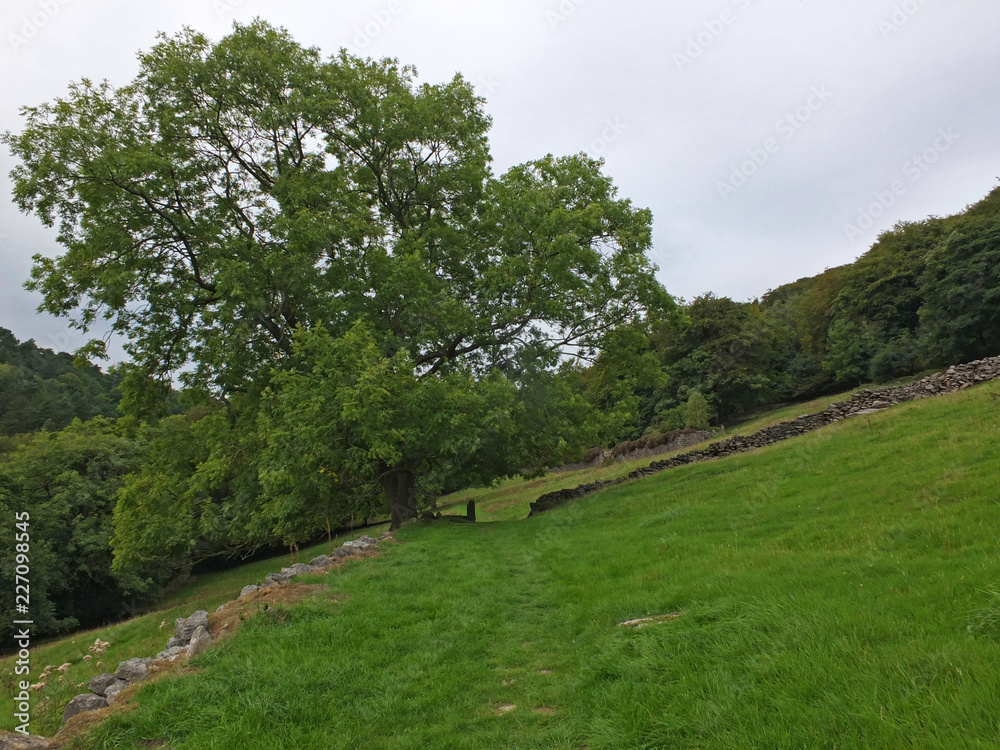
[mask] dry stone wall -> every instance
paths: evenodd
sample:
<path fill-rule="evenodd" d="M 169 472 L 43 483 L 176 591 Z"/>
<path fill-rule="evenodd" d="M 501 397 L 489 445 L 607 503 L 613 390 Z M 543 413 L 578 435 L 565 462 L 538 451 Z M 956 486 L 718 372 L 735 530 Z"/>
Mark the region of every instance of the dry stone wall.
<path fill-rule="evenodd" d="M 599 481 L 553 492 L 542 496 L 532 503 L 530 515 L 535 515 L 573 500 L 631 480 L 646 477 L 675 467 L 719 458 L 768 446 L 852 417 L 876 412 L 899 403 L 958 392 L 978 384 L 1000 379 L 1000 356 L 951 367 L 947 370 L 901 386 L 864 390 L 854 393 L 849 400 L 835 403 L 823 411 L 764 428 L 748 436 L 737 435 L 711 444 L 702 450 L 692 451 L 650 464 L 616 480 Z"/>
<path fill-rule="evenodd" d="M 115 672 L 97 675 L 87 683 L 88 691 L 73 698 L 64 710 L 62 718 L 63 723 L 78 714 L 103 708 L 113 704 L 117 695 L 129 686 L 146 680 L 156 669 L 156 662 L 160 660 L 173 661 L 198 655 L 211 647 L 213 640 L 209 632 L 209 614 L 200 609 L 186 618 L 176 618 L 173 636 L 167 641 L 165 649 L 154 657 L 130 659 L 121 663 Z M 376 551 L 379 541 L 369 536 L 363 536 L 358 539 L 346 542 L 331 554 L 318 556 L 307 564 L 297 563 L 276 573 L 268 574 L 260 584 L 251 584 L 242 589 L 239 598 L 244 598 L 259 590 L 289 584 L 297 575 L 323 573 L 340 561 Z M 217 611 L 222 610 L 228 605 L 224 604 Z M 34 738 L 44 742 L 44 738 Z"/>
<path fill-rule="evenodd" d="M 694 430 L 678 430 L 670 439 L 663 443 L 649 447 L 639 447 L 621 451 L 617 448 L 613 450 L 601 450 L 593 459 L 565 465 L 549 470 L 553 473 L 565 473 L 599 467 L 610 462 L 621 462 L 644 458 L 649 458 L 696 445 L 714 436 L 714 432 Z M 627 447 L 639 443 L 643 443 L 643 439 L 623 444 Z"/>

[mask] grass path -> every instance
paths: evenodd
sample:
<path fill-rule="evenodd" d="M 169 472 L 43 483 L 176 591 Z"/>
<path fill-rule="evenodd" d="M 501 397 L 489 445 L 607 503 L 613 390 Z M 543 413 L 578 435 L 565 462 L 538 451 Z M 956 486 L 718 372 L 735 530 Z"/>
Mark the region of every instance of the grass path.
<path fill-rule="evenodd" d="M 135 710 L 112 717 L 79 747 L 204 749 L 401 750 L 740 748 L 996 748 L 1000 731 L 1000 411 L 989 396 L 996 384 L 959 394 L 900 406 L 866 420 L 852 420 L 755 453 L 689 466 L 598 494 L 526 521 L 467 524 L 434 523 L 409 527 L 375 560 L 350 565 L 322 579 L 329 593 L 305 605 L 262 613 L 195 663 L 200 673 L 145 686 Z M 640 630 L 619 628 L 619 621 L 679 611 L 681 618 Z"/>

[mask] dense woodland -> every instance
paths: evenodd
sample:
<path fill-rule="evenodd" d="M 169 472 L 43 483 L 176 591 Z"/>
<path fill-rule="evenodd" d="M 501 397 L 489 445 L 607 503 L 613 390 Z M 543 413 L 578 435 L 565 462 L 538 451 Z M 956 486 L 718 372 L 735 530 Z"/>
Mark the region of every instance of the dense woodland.
<path fill-rule="evenodd" d="M 687 427 L 729 424 L 762 407 L 995 353 L 1000 331 L 1000 189 L 959 215 L 897 225 L 856 262 L 779 288 L 750 303 L 707 295 L 685 302 L 674 300 L 657 280 L 651 261 L 652 215 L 621 198 L 599 159 L 545 156 L 496 175 L 491 170 L 485 103 L 460 75 L 445 84 L 421 84 L 410 66 L 302 48 L 284 31 L 257 20 L 215 44 L 190 28 L 139 56 L 140 74 L 123 88 L 82 81 L 56 102 L 25 110 L 25 131 L 0 137 L 20 163 L 12 173 L 17 206 L 59 230 L 63 256 L 37 256 L 28 287 L 42 295 L 41 310 L 73 318 L 83 330 L 100 318 L 122 337 L 131 359 L 108 375 L 6 336 L 1 342 L 0 519 L 12 529 L 15 511 L 31 512 L 32 612 L 38 632 L 54 633 L 126 615 L 157 597 L 201 561 L 242 555 L 276 543 L 292 548 L 361 518 L 390 518 L 394 527 L 415 517 L 444 493 L 517 475 L 532 476 L 592 449 Z M 2 575 L 11 578 L 16 554 L 7 546 L 0 553 Z M 78 359 L 102 357 L 103 341 L 91 342 Z M 2 608 L 13 608 L 13 588 L 7 587 Z"/>
<path fill-rule="evenodd" d="M 626 419 L 619 437 L 637 437 L 645 432 L 684 427 L 686 400 L 696 391 L 708 398 L 713 424 L 731 424 L 756 409 L 777 403 L 798 401 L 867 383 L 881 383 L 930 369 L 996 354 L 1000 347 L 1000 187 L 957 216 L 902 223 L 883 233 L 869 251 L 855 262 L 773 289 L 752 302 L 739 302 L 706 294 L 683 305 L 684 321 L 655 328 L 647 340 L 635 339 L 636 348 L 656 360 L 645 370 L 632 368 L 615 375 L 611 356 L 584 375 L 584 379 L 616 377 L 630 382 L 625 390 L 634 398 L 634 420 Z"/>
<path fill-rule="evenodd" d="M 0 328 L 0 440 L 16 435 L 44 430 L 51 431 L 65 428 L 75 419 L 87 420 L 97 416 L 115 417 L 120 396 L 115 390 L 120 378 L 103 373 L 94 365 L 75 363 L 72 355 L 39 348 L 33 341 L 21 342 L 7 329 Z"/>

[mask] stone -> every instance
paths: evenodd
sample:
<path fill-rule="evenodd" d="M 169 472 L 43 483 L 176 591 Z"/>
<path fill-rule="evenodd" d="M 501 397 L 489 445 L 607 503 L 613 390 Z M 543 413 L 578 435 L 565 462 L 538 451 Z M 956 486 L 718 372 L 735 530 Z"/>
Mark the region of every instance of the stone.
<path fill-rule="evenodd" d="M 270 573 L 265 578 L 265 583 L 280 585 L 288 583 L 291 580 L 292 576 L 284 573 Z"/>
<path fill-rule="evenodd" d="M 129 683 L 140 682 L 148 677 L 149 671 L 149 664 L 154 660 L 150 658 L 139 658 L 137 657 L 120 663 L 115 673 L 116 677 Z"/>
<path fill-rule="evenodd" d="M 327 567 L 332 564 L 332 560 L 329 556 L 325 555 L 321 555 L 309 561 L 309 565 L 315 568 Z"/>
<path fill-rule="evenodd" d="M 189 642 L 195 630 L 199 627 L 208 627 L 208 613 L 203 610 L 198 610 L 187 618 L 178 618 L 175 625 L 175 634 L 182 639 L 182 645 Z"/>
<path fill-rule="evenodd" d="M 257 585 L 251 584 L 242 589 L 240 593 L 239 598 L 243 598 L 259 590 L 261 587 Z"/>
<path fill-rule="evenodd" d="M 87 688 L 96 695 L 100 696 L 104 696 L 107 688 L 120 679 L 114 673 L 104 673 L 95 676 L 88 681 Z"/>
<path fill-rule="evenodd" d="M 355 540 L 346 542 L 342 545 L 342 549 L 345 549 L 354 554 L 358 552 L 364 552 L 369 550 L 374 545 L 359 539 L 360 540 Z"/>
<path fill-rule="evenodd" d="M 62 721 L 64 723 L 74 716 L 89 711 L 97 710 L 107 707 L 108 703 L 104 697 L 95 695 L 91 692 L 75 696 L 66 707 L 63 712 Z"/>
<path fill-rule="evenodd" d="M 351 552 L 346 549 L 342 545 L 342 547 L 336 549 L 330 554 L 331 559 L 342 559 L 351 556 Z"/>
<path fill-rule="evenodd" d="M 312 566 L 302 563 L 296 563 L 287 568 L 282 568 L 281 573 L 283 575 L 287 575 L 290 577 L 315 572 L 315 570 Z"/>
<path fill-rule="evenodd" d="M 12 733 L 8 734 L 0 735 L 0 750 L 48 750 L 51 745 L 50 740 L 46 738 L 34 735 L 23 735 Z"/>
<path fill-rule="evenodd" d="M 129 686 L 129 683 L 122 680 L 120 680 L 108 687 L 104 697 L 105 697 L 109 704 L 113 703 L 116 697 Z"/>
<path fill-rule="evenodd" d="M 158 653 L 155 659 L 160 659 L 175 660 L 176 657 L 186 652 L 189 646 L 174 646 Z"/>
<path fill-rule="evenodd" d="M 191 641 L 187 649 L 187 654 L 189 658 L 196 656 L 206 651 L 212 644 L 212 639 L 206 628 L 200 626 L 192 636 Z"/>
<path fill-rule="evenodd" d="M 173 647 L 186 645 L 183 639 L 177 636 L 172 636 L 168 641 L 166 645 L 168 649 Z"/>

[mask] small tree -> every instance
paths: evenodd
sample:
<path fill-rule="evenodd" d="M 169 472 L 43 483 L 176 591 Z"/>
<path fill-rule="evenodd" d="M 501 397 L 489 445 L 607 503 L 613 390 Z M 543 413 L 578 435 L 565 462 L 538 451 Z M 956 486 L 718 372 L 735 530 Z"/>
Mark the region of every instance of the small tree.
<path fill-rule="evenodd" d="M 688 399 L 685 410 L 685 427 L 689 429 L 706 430 L 710 428 L 709 405 L 707 399 L 698 391 L 692 391 Z"/>

